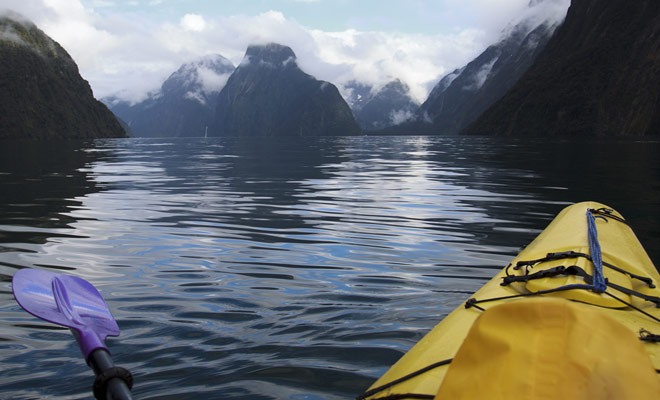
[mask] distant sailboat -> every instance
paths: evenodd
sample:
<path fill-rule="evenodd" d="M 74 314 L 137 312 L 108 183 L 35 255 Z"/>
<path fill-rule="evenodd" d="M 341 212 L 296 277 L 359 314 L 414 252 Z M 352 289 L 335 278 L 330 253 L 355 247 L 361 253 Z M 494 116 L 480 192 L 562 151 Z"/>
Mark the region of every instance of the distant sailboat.
<path fill-rule="evenodd" d="M 206 126 L 205 129 L 205 133 L 204 137 L 207 138 L 208 138 L 208 126 Z"/>

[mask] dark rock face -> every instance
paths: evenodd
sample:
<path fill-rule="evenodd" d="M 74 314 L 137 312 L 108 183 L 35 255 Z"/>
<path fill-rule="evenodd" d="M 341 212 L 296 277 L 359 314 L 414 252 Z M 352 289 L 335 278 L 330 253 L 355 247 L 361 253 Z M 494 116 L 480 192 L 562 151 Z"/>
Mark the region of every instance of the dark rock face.
<path fill-rule="evenodd" d="M 76 64 L 64 49 L 33 24 L 18 14 L 7 14 L 0 17 L 0 138 L 45 139 L 125 137 L 126 133 L 115 116 L 100 102 L 95 99 L 88 83 L 80 75 Z"/>
<path fill-rule="evenodd" d="M 111 110 L 129 126 L 133 136 L 140 137 L 195 137 L 204 136 L 214 120 L 218 94 L 235 68 L 229 60 L 219 55 L 212 55 L 193 62 L 184 64 L 163 83 L 159 92 L 150 95 L 146 100 L 133 105 L 127 102 L 110 98 L 104 100 Z"/>
<path fill-rule="evenodd" d="M 429 133 L 445 135 L 454 135 L 478 117 L 509 90 L 527 70 L 547 43 L 556 28 L 556 22 L 544 21 L 530 26 L 531 21 L 524 21 L 517 25 L 498 43 L 490 46 L 476 58 L 465 66 L 445 76 L 434 88 L 417 113 L 416 120 L 422 123 L 421 127 Z"/>
<path fill-rule="evenodd" d="M 215 122 L 213 130 L 209 129 L 209 136 L 336 136 L 355 135 L 361 132 L 348 106 L 334 85 L 316 79 L 299 69 L 294 52 L 288 47 L 276 44 L 249 46 L 242 62 L 235 70 L 218 96 Z"/>
<path fill-rule="evenodd" d="M 377 90 L 368 85 L 361 84 L 357 82 L 351 82 L 345 87 L 352 91 L 348 101 L 357 122 L 363 130 L 377 130 L 401 124 L 412 118 L 419 107 L 419 103 L 414 100 L 410 95 L 410 88 L 398 79 L 390 82 L 383 87 Z"/>
<path fill-rule="evenodd" d="M 557 31 L 535 63 L 506 95 L 462 133 L 476 135 L 562 135 L 583 136 L 658 135 L 660 131 L 660 2 L 652 0 L 613 0 L 605 2 L 594 0 L 573 0 L 564 23 Z"/>

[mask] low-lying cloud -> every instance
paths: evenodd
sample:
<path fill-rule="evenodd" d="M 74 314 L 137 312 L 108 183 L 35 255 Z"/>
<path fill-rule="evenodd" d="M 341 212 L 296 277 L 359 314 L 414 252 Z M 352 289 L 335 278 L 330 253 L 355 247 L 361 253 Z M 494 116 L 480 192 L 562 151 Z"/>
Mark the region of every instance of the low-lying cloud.
<path fill-rule="evenodd" d="M 8 41 L 19 45 L 27 45 L 14 30 L 8 27 L 4 27 L 6 28 L 0 29 L 0 40 L 4 41 Z"/>

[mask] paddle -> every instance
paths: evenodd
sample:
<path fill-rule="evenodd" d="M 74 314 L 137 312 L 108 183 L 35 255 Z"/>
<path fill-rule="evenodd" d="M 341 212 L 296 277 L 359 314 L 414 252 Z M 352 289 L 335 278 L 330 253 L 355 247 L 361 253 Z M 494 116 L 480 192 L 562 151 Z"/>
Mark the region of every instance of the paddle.
<path fill-rule="evenodd" d="M 120 331 L 103 298 L 94 286 L 82 278 L 41 270 L 26 268 L 18 271 L 13 275 L 12 286 L 14 296 L 20 306 L 29 313 L 44 320 L 69 328 L 76 339 L 87 363 L 95 372 L 94 394 L 97 399 L 131 399 L 132 378 L 130 372 L 123 368 L 114 366 L 104 341 L 109 336 L 118 336 Z"/>

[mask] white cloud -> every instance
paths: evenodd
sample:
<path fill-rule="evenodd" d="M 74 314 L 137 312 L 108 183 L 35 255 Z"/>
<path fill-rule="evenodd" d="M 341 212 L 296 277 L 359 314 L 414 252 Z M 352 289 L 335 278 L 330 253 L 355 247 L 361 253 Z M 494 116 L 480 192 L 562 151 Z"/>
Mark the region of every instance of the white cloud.
<path fill-rule="evenodd" d="M 401 109 L 402 110 L 393 110 L 390 114 L 390 121 L 391 121 L 393 125 L 399 125 L 409 120 L 414 116 L 413 112 L 409 110 L 405 110 Z"/>
<path fill-rule="evenodd" d="M 479 29 L 464 29 L 436 35 L 373 32 L 352 30 L 333 32 L 310 29 L 276 11 L 269 11 L 256 15 L 240 15 L 221 17 L 189 13 L 168 22 L 151 19 L 150 15 L 125 12 L 120 14 L 109 0 L 96 0 L 92 5 L 103 6 L 103 14 L 84 6 L 80 0 L 3 0 L 3 6 L 17 11 L 29 18 L 67 50 L 78 64 L 82 76 L 89 81 L 97 98 L 117 94 L 130 101 L 138 101 L 146 97 L 147 93 L 158 89 L 163 81 L 182 64 L 208 54 L 221 54 L 237 65 L 241 63 L 248 45 L 275 42 L 292 47 L 297 56 L 297 64 L 306 72 L 320 79 L 332 82 L 342 90 L 342 85 L 354 78 L 379 88 L 396 77 L 408 84 L 414 97 L 421 102 L 442 75 L 466 63 L 496 39 L 495 29 L 498 35 L 512 15 L 523 12 L 529 0 L 444 0 L 455 5 L 457 10 L 474 10 L 473 23 L 465 26 L 479 26 Z M 545 0 L 556 3 L 569 0 Z M 162 0 L 151 0 L 155 4 Z"/>
<path fill-rule="evenodd" d="M 462 18 L 465 24 L 479 27 L 485 34 L 493 42 L 507 30 L 523 20 L 527 20 L 531 23 L 537 25 L 543 20 L 548 20 L 558 22 L 564 18 L 571 0 L 451 0 L 444 0 L 448 7 L 462 13 Z"/>
<path fill-rule="evenodd" d="M 485 46 L 482 42 L 481 33 L 474 30 L 468 30 L 452 35 L 438 35 L 434 36 L 372 32 L 349 31 L 331 33 L 319 31 L 311 32 L 318 47 L 316 60 L 312 57 L 300 59 L 298 64 L 305 70 L 318 70 L 317 75 L 341 86 L 354 78 L 373 86 L 375 91 L 397 77 L 410 86 L 412 96 L 421 103 L 441 75 L 467 62 Z M 329 66 L 317 65 L 318 61 L 325 62 Z"/>
<path fill-rule="evenodd" d="M 91 3 L 92 6 L 97 8 L 110 7 L 116 6 L 116 4 L 114 1 L 104 0 L 93 0 Z"/>
<path fill-rule="evenodd" d="M 214 71 L 208 68 L 200 67 L 197 71 L 198 80 L 202 87 L 203 91 L 207 93 L 218 92 L 224 87 L 231 74 L 218 74 Z"/>
<path fill-rule="evenodd" d="M 190 91 L 186 93 L 185 93 L 184 97 L 187 99 L 197 101 L 202 105 L 206 105 L 206 100 L 204 96 L 201 92 L 194 92 Z"/>
<path fill-rule="evenodd" d="M 463 90 L 470 91 L 476 91 L 480 89 L 484 84 L 486 80 L 490 74 L 494 65 L 500 57 L 493 57 L 493 59 L 483 65 L 472 77 L 472 81 L 470 84 L 463 87 Z"/>
<path fill-rule="evenodd" d="M 448 9 L 460 14 L 453 17 L 462 19 L 466 25 L 477 26 L 490 38 L 494 40 L 500 35 L 502 28 L 506 26 L 514 16 L 521 14 L 528 7 L 530 0 L 445 0 Z"/>
<path fill-rule="evenodd" d="M 8 29 L 2 29 L 4 30 L 0 30 L 0 40 L 4 41 L 8 41 L 21 45 L 27 45 L 18 35 L 14 30 Z"/>
<path fill-rule="evenodd" d="M 183 29 L 187 31 L 192 31 L 199 32 L 203 31 L 206 25 L 204 18 L 200 15 L 196 14 L 186 14 L 181 20 L 180 24 Z"/>

